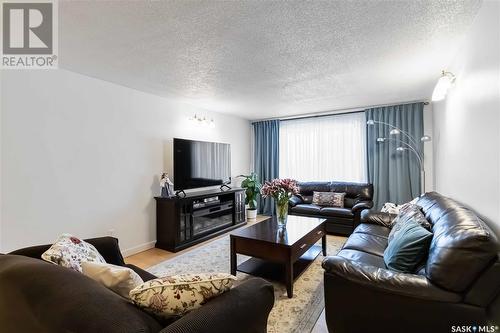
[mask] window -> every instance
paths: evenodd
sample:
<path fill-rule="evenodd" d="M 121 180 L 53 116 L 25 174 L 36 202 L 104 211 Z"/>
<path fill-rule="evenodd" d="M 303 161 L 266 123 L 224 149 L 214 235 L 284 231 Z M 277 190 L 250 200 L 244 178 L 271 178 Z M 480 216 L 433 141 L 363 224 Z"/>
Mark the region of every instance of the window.
<path fill-rule="evenodd" d="M 364 112 L 280 121 L 280 131 L 279 174 L 280 178 L 291 178 L 301 181 L 344 181 L 363 182 L 367 181 L 366 158 L 366 124 Z"/>

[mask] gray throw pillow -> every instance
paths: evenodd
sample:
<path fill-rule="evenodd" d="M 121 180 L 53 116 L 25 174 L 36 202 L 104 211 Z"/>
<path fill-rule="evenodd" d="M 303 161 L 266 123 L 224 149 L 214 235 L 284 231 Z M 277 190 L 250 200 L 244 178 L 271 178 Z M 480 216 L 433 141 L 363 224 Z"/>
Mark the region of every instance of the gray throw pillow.
<path fill-rule="evenodd" d="M 391 225 L 391 230 L 388 237 L 388 243 L 390 243 L 394 237 L 394 234 L 402 228 L 407 222 L 411 220 L 417 223 L 427 230 L 431 230 L 432 226 L 427 220 L 421 210 L 420 206 L 413 204 L 405 204 L 400 210 L 399 214 L 394 220 Z"/>

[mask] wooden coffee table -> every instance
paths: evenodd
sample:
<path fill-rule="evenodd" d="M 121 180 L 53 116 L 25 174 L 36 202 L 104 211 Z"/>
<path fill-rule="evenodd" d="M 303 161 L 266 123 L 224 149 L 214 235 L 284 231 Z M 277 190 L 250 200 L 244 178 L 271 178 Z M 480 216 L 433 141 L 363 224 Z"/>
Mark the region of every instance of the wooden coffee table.
<path fill-rule="evenodd" d="M 325 219 L 295 216 L 289 216 L 286 229 L 279 231 L 275 218 L 271 218 L 243 229 L 230 233 L 230 254 L 231 274 L 236 275 L 236 270 L 253 275 L 284 282 L 287 288 L 287 294 L 289 298 L 293 298 L 293 282 L 321 252 L 326 256 L 326 242 Z M 237 254 L 251 256 L 252 258 L 237 266 Z M 322 238 L 322 247 L 315 244 Z"/>

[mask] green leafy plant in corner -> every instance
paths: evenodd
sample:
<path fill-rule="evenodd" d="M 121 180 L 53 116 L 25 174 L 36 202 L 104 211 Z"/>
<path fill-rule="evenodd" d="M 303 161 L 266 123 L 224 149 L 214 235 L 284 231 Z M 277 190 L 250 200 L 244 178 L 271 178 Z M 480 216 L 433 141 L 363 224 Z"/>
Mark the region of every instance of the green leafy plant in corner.
<path fill-rule="evenodd" d="M 245 199 L 245 204 L 248 204 L 250 210 L 255 210 L 257 206 L 257 198 L 260 193 L 261 187 L 263 186 L 259 183 L 257 174 L 253 172 L 249 175 L 242 175 L 238 176 L 246 178 L 241 182 L 241 187 L 245 189 L 246 198 Z"/>

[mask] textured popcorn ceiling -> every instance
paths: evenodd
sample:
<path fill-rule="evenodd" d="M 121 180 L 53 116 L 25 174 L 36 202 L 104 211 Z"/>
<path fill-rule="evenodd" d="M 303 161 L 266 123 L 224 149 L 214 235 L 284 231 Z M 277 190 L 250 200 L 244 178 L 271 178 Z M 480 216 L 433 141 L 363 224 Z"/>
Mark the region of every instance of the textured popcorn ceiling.
<path fill-rule="evenodd" d="M 442 68 L 450 62 L 480 6 L 480 1 L 312 1 L 180 1 L 97 1 L 59 2 L 60 67 L 141 90 L 192 104 L 210 110 L 234 114 L 247 118 L 256 119 L 429 98 Z"/>

